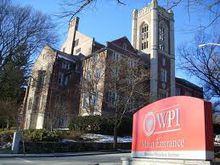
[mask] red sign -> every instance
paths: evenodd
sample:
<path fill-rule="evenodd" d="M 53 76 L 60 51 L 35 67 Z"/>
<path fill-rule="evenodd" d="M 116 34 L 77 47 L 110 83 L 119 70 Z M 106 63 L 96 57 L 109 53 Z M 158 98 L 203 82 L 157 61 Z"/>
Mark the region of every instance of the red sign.
<path fill-rule="evenodd" d="M 191 159 L 211 160 L 214 156 L 213 149 L 214 151 L 213 140 L 212 115 L 211 108 L 211 103 L 203 100 L 191 97 L 183 96 L 176 96 L 157 101 L 143 108 L 136 112 L 133 116 L 132 151 L 132 157 L 159 158 Z"/>

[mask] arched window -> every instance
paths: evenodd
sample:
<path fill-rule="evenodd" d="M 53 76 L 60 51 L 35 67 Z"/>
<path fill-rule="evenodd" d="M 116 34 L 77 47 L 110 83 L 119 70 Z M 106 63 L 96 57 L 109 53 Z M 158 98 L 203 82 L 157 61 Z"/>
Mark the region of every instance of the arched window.
<path fill-rule="evenodd" d="M 140 40 L 140 46 L 141 50 L 147 49 L 149 46 L 148 37 L 149 39 L 149 28 L 148 24 L 144 23 L 143 23 L 140 28 L 141 35 L 139 36 L 141 37 Z"/>

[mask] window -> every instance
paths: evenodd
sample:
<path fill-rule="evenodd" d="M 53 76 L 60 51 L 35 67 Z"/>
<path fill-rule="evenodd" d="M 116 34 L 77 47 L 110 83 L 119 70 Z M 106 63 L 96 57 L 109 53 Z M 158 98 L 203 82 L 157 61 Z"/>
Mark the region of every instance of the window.
<path fill-rule="evenodd" d="M 148 32 L 148 25 L 147 24 L 143 24 L 141 28 L 141 32 L 144 33 Z"/>
<path fill-rule="evenodd" d="M 82 105 L 85 110 L 88 106 L 88 93 L 84 94 L 83 95 L 83 100 Z"/>
<path fill-rule="evenodd" d="M 161 69 L 161 81 L 163 82 L 167 82 L 167 70 L 163 69 Z"/>
<path fill-rule="evenodd" d="M 95 78 L 101 78 L 101 68 L 97 68 L 95 71 Z"/>
<path fill-rule="evenodd" d="M 81 52 L 81 48 L 80 48 L 76 50 L 76 54 L 77 54 Z"/>
<path fill-rule="evenodd" d="M 86 93 L 82 95 L 83 98 L 82 105 L 84 109 L 89 108 L 89 106 L 96 106 L 97 105 L 98 97 L 98 93 Z"/>
<path fill-rule="evenodd" d="M 88 70 L 85 72 L 86 76 L 86 80 L 90 81 L 92 77 L 92 71 Z"/>
<path fill-rule="evenodd" d="M 39 88 L 43 87 L 44 84 L 46 71 L 44 70 L 39 70 L 38 72 L 38 76 L 37 87 Z"/>
<path fill-rule="evenodd" d="M 66 86 L 68 85 L 68 83 L 70 76 L 68 75 L 69 76 L 65 76 L 64 79 L 63 85 Z"/>
<path fill-rule="evenodd" d="M 123 49 L 127 50 L 127 44 L 124 43 L 123 45 Z"/>
<path fill-rule="evenodd" d="M 144 50 L 144 49 L 148 48 L 148 41 L 146 42 L 142 42 L 141 49 Z"/>
<path fill-rule="evenodd" d="M 63 73 L 59 72 L 58 75 L 58 81 L 59 85 L 63 85 L 64 75 Z"/>
<path fill-rule="evenodd" d="M 62 64 L 62 69 L 70 69 L 70 63 L 69 62 L 63 61 Z"/>
<path fill-rule="evenodd" d="M 116 101 L 117 103 L 118 96 L 117 92 L 113 91 L 109 91 L 107 96 L 107 100 L 110 105 L 116 106 Z"/>
<path fill-rule="evenodd" d="M 167 30 L 168 32 L 166 24 L 163 22 L 164 23 L 160 23 L 159 28 L 159 50 L 164 51 L 167 49 L 165 48 L 167 41 L 168 43 L 168 38 L 166 36 Z"/>
<path fill-rule="evenodd" d="M 58 124 L 59 126 L 57 127 L 64 127 L 65 125 L 65 119 L 66 121 L 65 117 L 61 116 L 59 116 L 58 119 Z"/>
<path fill-rule="evenodd" d="M 165 29 L 162 25 L 159 29 L 159 39 L 160 41 L 164 41 L 165 39 Z"/>
<path fill-rule="evenodd" d="M 141 50 L 147 49 L 148 47 L 148 42 L 149 34 L 148 36 L 149 30 L 149 26 L 145 23 L 143 23 L 140 30 L 141 32 L 141 39 L 140 37 L 141 43 L 140 44 L 141 46 Z"/>
<path fill-rule="evenodd" d="M 159 98 L 162 99 L 167 97 L 166 92 L 162 92 L 159 94 Z"/>
<path fill-rule="evenodd" d="M 62 69 L 65 69 L 66 65 L 65 67 L 66 63 L 64 62 L 62 62 Z"/>
<path fill-rule="evenodd" d="M 75 47 L 78 46 L 79 42 L 79 39 L 75 40 L 75 46 L 74 44 Z"/>
<path fill-rule="evenodd" d="M 43 95 L 42 94 L 40 104 L 40 108 L 42 111 L 46 103 L 46 97 L 47 96 Z"/>
<path fill-rule="evenodd" d="M 94 107 L 97 103 L 98 99 L 98 93 L 94 93 L 93 95 L 92 93 L 92 97 L 91 100 L 92 98 L 91 102 Z"/>
<path fill-rule="evenodd" d="M 65 46 L 63 49 L 63 52 L 65 52 Z"/>
<path fill-rule="evenodd" d="M 118 66 L 113 66 L 112 71 L 112 77 L 118 77 L 119 75 L 119 70 Z"/>
<path fill-rule="evenodd" d="M 115 51 L 112 55 L 112 60 L 117 61 L 119 61 L 120 57 L 120 56 L 121 55 L 116 52 Z"/>
<path fill-rule="evenodd" d="M 187 90 L 185 92 L 186 97 L 187 96 L 192 96 L 192 92 L 191 92 Z"/>
<path fill-rule="evenodd" d="M 138 61 L 137 60 L 133 58 L 129 58 L 128 61 L 128 66 L 130 67 L 134 67 L 138 65 Z"/>
<path fill-rule="evenodd" d="M 66 65 L 66 69 L 70 69 L 70 63 L 67 63 Z"/>
<path fill-rule="evenodd" d="M 166 64 L 166 59 L 163 55 L 162 60 L 162 65 L 165 66 Z"/>
<path fill-rule="evenodd" d="M 91 60 L 91 62 L 97 63 L 99 59 L 99 58 L 98 54 L 95 54 Z"/>
<path fill-rule="evenodd" d="M 159 49 L 162 51 L 164 51 L 165 47 L 164 49 L 164 44 L 162 43 L 159 44 Z"/>
<path fill-rule="evenodd" d="M 176 96 L 182 95 L 181 94 L 181 90 L 178 86 L 176 89 Z"/>
<path fill-rule="evenodd" d="M 32 108 L 32 98 L 30 98 L 29 101 L 28 106 L 28 110 L 31 110 Z"/>
<path fill-rule="evenodd" d="M 77 70 L 77 66 L 75 62 L 73 63 L 71 63 L 73 64 L 69 66 L 71 66 L 71 70 L 75 70 L 73 71 Z"/>

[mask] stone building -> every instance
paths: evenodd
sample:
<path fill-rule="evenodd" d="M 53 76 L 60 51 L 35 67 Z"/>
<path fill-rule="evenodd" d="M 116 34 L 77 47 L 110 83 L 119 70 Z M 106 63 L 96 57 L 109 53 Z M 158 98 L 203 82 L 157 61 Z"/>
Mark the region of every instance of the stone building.
<path fill-rule="evenodd" d="M 45 46 L 35 63 L 33 67 L 31 76 L 24 100 L 24 123 L 23 127 L 26 129 L 57 128 L 66 128 L 74 116 L 81 115 L 110 115 L 119 110 L 123 113 L 128 112 L 132 112 L 149 103 L 167 97 L 177 95 L 188 95 L 202 98 L 203 94 L 202 89 L 187 81 L 175 77 L 174 23 L 174 16 L 172 11 L 168 11 L 158 5 L 157 0 L 152 0 L 152 2 L 142 9 L 133 11 L 132 16 L 132 39 L 131 43 L 126 37 L 119 38 L 104 45 L 99 43 L 93 38 L 86 35 L 78 31 L 79 18 L 75 18 L 70 21 L 67 37 L 60 50 Z"/>
<path fill-rule="evenodd" d="M 82 74 L 82 62 L 85 57 L 98 50 L 105 46 L 95 41 L 95 39 L 87 36 L 83 34 L 78 31 L 78 26 L 79 18 L 75 18 L 70 22 L 67 37 L 64 43 L 61 48 L 61 51 L 55 49 L 49 46 L 45 46 L 33 66 L 31 76 L 24 100 L 23 107 L 23 127 L 26 129 L 58 128 L 64 128 L 68 127 L 69 122 L 73 117 L 79 115 L 80 89 L 80 81 Z"/>
<path fill-rule="evenodd" d="M 72 56 L 54 49 L 49 46 L 45 46 L 36 61 L 32 69 L 32 73 L 30 78 L 29 83 L 24 100 L 24 118 L 25 118 L 23 127 L 26 129 L 38 129 L 56 127 L 62 128 L 67 126 L 68 122 L 73 116 L 78 114 L 77 110 L 78 108 L 79 95 L 78 86 L 82 69 L 80 59 L 78 56 Z"/>

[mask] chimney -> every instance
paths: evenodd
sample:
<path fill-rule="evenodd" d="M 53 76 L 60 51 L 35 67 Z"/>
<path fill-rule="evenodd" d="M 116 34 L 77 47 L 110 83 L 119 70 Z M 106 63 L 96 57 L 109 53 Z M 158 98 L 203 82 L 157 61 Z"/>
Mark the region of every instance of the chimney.
<path fill-rule="evenodd" d="M 75 28 L 75 30 L 78 30 L 79 18 L 80 17 L 74 17 L 74 18 L 70 20 L 69 25 L 69 30 L 71 28 Z"/>
<path fill-rule="evenodd" d="M 73 33 L 72 43 L 71 50 L 71 54 L 72 56 L 74 52 L 75 42 L 76 31 L 78 30 L 79 21 L 79 17 L 75 17 L 70 21 L 69 26 L 69 31 L 68 29 L 69 33 Z"/>

